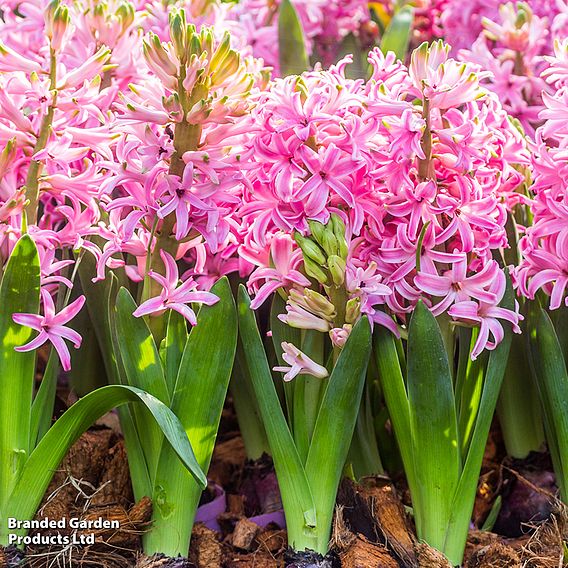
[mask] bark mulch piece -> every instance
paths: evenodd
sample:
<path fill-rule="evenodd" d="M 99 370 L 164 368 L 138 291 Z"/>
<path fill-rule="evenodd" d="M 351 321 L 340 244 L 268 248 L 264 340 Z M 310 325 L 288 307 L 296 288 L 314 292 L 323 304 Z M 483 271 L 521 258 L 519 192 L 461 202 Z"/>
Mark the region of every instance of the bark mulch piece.
<path fill-rule="evenodd" d="M 355 536 L 347 548 L 340 554 L 341 568 L 399 568 L 400 564 L 395 560 L 386 547 L 369 542 L 363 535 Z"/>
<path fill-rule="evenodd" d="M 221 568 L 224 554 L 223 546 L 219 539 L 219 534 L 199 523 L 194 526 L 192 533 L 190 554 L 189 558 L 193 564 L 199 568 Z"/>
<path fill-rule="evenodd" d="M 72 447 L 53 478 L 35 519 L 47 517 L 52 520 L 76 518 L 86 521 L 100 519 L 119 522 L 119 529 L 73 529 L 66 522 L 66 529 L 42 530 L 41 535 L 53 535 L 57 533 L 65 536 L 94 534 L 95 543 L 87 545 L 66 544 L 56 545 L 31 545 L 26 548 L 25 568 L 76 568 L 124 568 L 134 565 L 134 558 L 141 546 L 140 537 L 148 529 L 152 511 L 151 501 L 146 497 L 134 505 L 125 448 L 122 439 L 116 432 L 108 428 L 92 429 L 82 435 Z"/>
<path fill-rule="evenodd" d="M 355 546 L 367 550 L 374 544 L 383 559 L 383 563 L 387 562 L 385 551 L 402 567 L 415 568 L 419 566 L 416 550 L 416 541 L 413 530 L 393 484 L 385 478 L 366 478 L 359 486 L 348 480 L 343 481 L 340 486 L 332 539 L 333 546 L 338 552 L 341 558 L 350 547 Z M 352 540 L 355 535 L 362 543 L 356 543 Z"/>

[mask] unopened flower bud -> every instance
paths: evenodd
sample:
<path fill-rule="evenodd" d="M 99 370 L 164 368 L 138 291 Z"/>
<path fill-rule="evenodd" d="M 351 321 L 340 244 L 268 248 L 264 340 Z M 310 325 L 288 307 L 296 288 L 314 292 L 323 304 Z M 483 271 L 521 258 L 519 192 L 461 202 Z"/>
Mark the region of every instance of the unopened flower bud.
<path fill-rule="evenodd" d="M 306 303 L 311 310 L 329 319 L 334 317 L 336 313 L 335 307 L 326 297 L 314 290 L 310 289 L 305 289 L 304 296 Z"/>
<path fill-rule="evenodd" d="M 334 255 L 339 255 L 339 244 L 337 239 L 333 233 L 332 229 L 330 225 L 327 225 L 322 237 L 322 246 L 326 253 L 328 257 Z"/>
<path fill-rule="evenodd" d="M 340 257 L 336 255 L 332 255 L 328 257 L 328 266 L 333 282 L 337 286 L 341 286 L 344 282 L 345 278 L 346 262 Z"/>
<path fill-rule="evenodd" d="M 304 267 L 307 274 L 322 284 L 326 284 L 328 282 L 328 278 L 326 274 L 322 269 L 321 266 L 308 257 L 304 257 Z"/>
<path fill-rule="evenodd" d="M 321 222 L 309 220 L 308 223 L 312 235 L 321 246 L 323 242 L 323 235 L 325 231 L 325 227 Z"/>
<path fill-rule="evenodd" d="M 345 344 L 352 330 L 352 326 L 346 323 L 343 327 L 339 328 L 333 328 L 329 333 L 332 344 L 336 347 L 342 348 Z"/>
<path fill-rule="evenodd" d="M 66 32 L 70 22 L 69 12 L 67 6 L 60 4 L 59 0 L 53 0 L 49 5 L 46 11 L 45 19 L 46 23 L 46 34 L 49 39 L 51 48 L 56 52 L 60 50 Z"/>
<path fill-rule="evenodd" d="M 176 55 L 180 61 L 181 64 L 185 64 L 187 60 L 186 49 L 185 47 L 187 42 L 186 33 L 187 25 L 185 19 L 185 12 L 182 10 L 170 12 L 169 24 L 170 30 L 170 35 Z"/>
<path fill-rule="evenodd" d="M 517 15 L 515 23 L 515 27 L 518 29 L 522 28 L 522 26 L 530 20 L 532 15 L 532 11 L 528 5 L 522 1 L 517 4 Z"/>
<path fill-rule="evenodd" d="M 361 303 L 359 298 L 352 298 L 346 302 L 346 313 L 345 318 L 346 322 L 350 324 L 354 324 L 358 319 L 360 315 L 360 311 Z"/>
<path fill-rule="evenodd" d="M 296 242 L 302 251 L 303 255 L 308 258 L 321 265 L 326 264 L 326 258 L 323 252 L 319 246 L 310 239 L 302 236 L 300 233 L 296 232 L 295 231 L 294 238 Z"/>
<path fill-rule="evenodd" d="M 133 24 L 135 17 L 135 9 L 134 5 L 130 2 L 123 2 L 116 11 L 116 15 L 119 19 L 121 23 L 122 33 L 123 33 Z"/>

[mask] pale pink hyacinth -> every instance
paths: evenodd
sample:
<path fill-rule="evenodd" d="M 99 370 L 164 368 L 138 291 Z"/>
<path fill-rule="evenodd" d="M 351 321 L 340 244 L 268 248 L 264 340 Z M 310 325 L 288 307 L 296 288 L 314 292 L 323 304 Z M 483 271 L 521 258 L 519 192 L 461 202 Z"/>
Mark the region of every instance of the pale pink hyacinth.
<path fill-rule="evenodd" d="M 55 312 L 55 306 L 51 294 L 42 287 L 41 294 L 44 316 L 34 314 L 14 313 L 12 317 L 15 323 L 32 328 L 40 333 L 27 344 L 15 348 L 16 351 L 23 352 L 35 350 L 49 340 L 57 352 L 64 371 L 69 371 L 71 367 L 71 356 L 65 340 L 70 341 L 76 349 L 80 347 L 82 340 L 81 335 L 74 330 L 64 325 L 74 318 L 85 304 L 85 296 L 80 296 L 58 313 Z"/>
<path fill-rule="evenodd" d="M 289 366 L 277 366 L 272 369 L 275 371 L 284 373 L 283 380 L 287 382 L 292 380 L 299 375 L 310 375 L 322 379 L 329 376 L 328 372 L 325 367 L 318 364 L 292 344 L 287 342 L 282 342 L 281 346 L 283 351 L 282 358 Z"/>
<path fill-rule="evenodd" d="M 219 298 L 210 292 L 198 291 L 196 282 L 190 277 L 179 285 L 179 272 L 175 259 L 168 253 L 161 249 L 160 254 L 165 266 L 165 276 L 150 270 L 148 275 L 162 286 L 159 296 L 151 298 L 142 303 L 133 313 L 134 317 L 139 317 L 152 314 L 159 315 L 170 309 L 179 313 L 192 325 L 197 325 L 197 318 L 195 312 L 189 304 L 204 304 L 210 306 L 218 302 Z"/>

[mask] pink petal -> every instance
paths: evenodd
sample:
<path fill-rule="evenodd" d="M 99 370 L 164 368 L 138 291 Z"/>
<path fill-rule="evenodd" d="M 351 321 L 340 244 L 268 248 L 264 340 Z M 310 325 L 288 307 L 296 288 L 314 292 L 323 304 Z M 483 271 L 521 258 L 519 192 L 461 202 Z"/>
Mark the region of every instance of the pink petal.
<path fill-rule="evenodd" d="M 150 314 L 162 311 L 167 308 L 161 297 L 156 297 L 148 300 L 141 304 L 133 313 L 134 317 L 139 317 Z"/>

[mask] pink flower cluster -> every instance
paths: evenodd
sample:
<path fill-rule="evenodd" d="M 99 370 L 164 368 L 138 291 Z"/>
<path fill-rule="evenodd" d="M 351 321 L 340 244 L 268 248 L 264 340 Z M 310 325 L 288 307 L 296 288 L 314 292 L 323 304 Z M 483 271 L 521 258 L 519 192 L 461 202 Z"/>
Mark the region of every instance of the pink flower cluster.
<path fill-rule="evenodd" d="M 500 308 L 506 279 L 493 258 L 494 251 L 508 246 L 505 225 L 509 210 L 526 200 L 515 190 L 523 183 L 530 160 L 524 138 L 492 91 L 491 74 L 477 64 L 451 59 L 447 44 L 423 45 L 415 51 L 408 67 L 374 48 L 368 58 L 373 72 L 370 81 L 346 79 L 347 58 L 325 71 L 321 66 L 300 76 L 270 79 L 262 61 L 277 63 L 275 4 L 253 0 L 234 5 L 208 0 L 187 0 L 174 9 L 159 1 L 100 4 L 86 0 L 69 5 L 41 0 L 4 1 L 0 37 L 0 257 L 3 265 L 25 226 L 38 245 L 41 261 L 43 315 L 16 315 L 16 320 L 41 332 L 25 349 L 50 339 L 67 370 L 70 356 L 62 340 L 80 341 L 62 325 L 82 307 L 82 298 L 56 315 L 53 305 L 73 284 L 76 255 L 94 254 L 99 281 L 111 270 L 121 270 L 140 287 L 141 304 L 134 315 L 149 317 L 174 308 L 194 324 L 195 314 L 188 304 L 215 302 L 208 290 L 220 275 L 234 273 L 246 279 L 256 308 L 277 291 L 286 295 L 287 307 L 281 319 L 290 325 L 328 333 L 334 346 L 341 347 L 361 314 L 398 333 L 418 300 L 423 299 L 436 315 L 447 314 L 452 321 L 481 327 L 473 357 L 500 342 L 503 319 L 517 327 L 520 314 Z M 367 2 L 298 2 L 294 3 L 304 27 L 309 49 L 317 60 L 334 57 L 326 48 L 359 29 L 369 18 Z M 540 59 L 543 21 L 533 16 L 527 29 L 513 25 L 508 11 L 501 22 L 484 24 L 503 44 L 490 52 L 506 68 L 513 50 Z M 536 141 L 551 160 L 562 157 L 563 85 L 554 96 L 544 96 L 546 123 Z M 567 72 L 565 47 L 558 46 L 555 60 L 542 62 L 551 84 L 562 85 Z M 303 362 L 317 377 L 324 372 L 304 355 Z M 430 5 L 421 2 L 418 12 L 425 18 Z M 288 345 L 286 361 L 300 356 Z M 511 112 L 521 113 L 510 99 L 504 103 Z M 544 188 L 548 172 L 536 186 Z"/>
<path fill-rule="evenodd" d="M 532 165 L 534 180 L 533 190 L 535 198 L 531 206 L 533 221 L 520 242 L 522 257 L 520 265 L 515 271 L 518 287 L 522 294 L 532 299 L 540 289 L 550 297 L 550 309 L 557 309 L 568 302 L 568 127 L 568 41 L 556 43 L 554 57 L 547 58 L 550 65 L 544 74 L 555 92 L 542 96 L 545 107 L 540 116 L 544 123 L 537 131 L 533 151 Z"/>
<path fill-rule="evenodd" d="M 234 213 L 243 185 L 239 156 L 240 138 L 250 130 L 248 93 L 266 81 L 266 74 L 255 60 L 241 61 L 230 48 L 230 38 L 223 33 L 224 25 L 201 29 L 204 53 L 181 62 L 170 40 L 168 21 L 173 12 L 163 3 L 135 5 L 125 2 L 77 2 L 69 6 L 56 1 L 2 2 L 3 21 L 0 25 L 0 257 L 3 265 L 25 226 L 38 246 L 41 262 L 43 315 L 14 315 L 15 320 L 41 332 L 26 348 L 34 348 L 46 340 L 52 341 L 66 370 L 71 366 L 64 338 L 79 346 L 81 337 L 61 326 L 83 306 L 83 296 L 56 316 L 53 299 L 66 295 L 65 287 L 73 287 L 75 257 L 79 254 L 94 254 L 97 261 L 97 278 L 104 278 L 106 268 L 124 268 L 131 279 L 153 281 L 164 289 L 148 286 L 156 295 L 147 298 L 140 314 L 167 308 L 177 309 L 194 323 L 194 313 L 184 304 L 195 301 L 212 302 L 211 296 L 197 291 L 198 285 L 208 288 L 219 275 L 237 269 L 240 261 L 232 257 L 237 246 Z M 193 19 L 212 24 L 227 13 L 220 3 L 189 2 L 187 8 Z M 190 259 L 191 273 L 182 275 L 183 284 L 178 288 L 178 272 L 172 268 L 172 256 Z M 184 141 L 177 148 L 174 133 L 180 123 Z M 170 252 L 155 244 L 164 233 Z M 194 92 L 192 101 L 179 97 L 178 91 Z"/>
<path fill-rule="evenodd" d="M 482 325 L 474 356 L 498 343 L 502 334 L 499 319 L 508 319 L 518 331 L 519 314 L 498 308 L 505 289 L 505 279 L 491 252 L 507 245 L 506 224 L 507 210 L 522 198 L 514 191 L 524 179 L 518 168 L 527 165 L 529 160 L 523 137 L 510 121 L 496 97 L 481 87 L 484 74 L 477 66 L 461 63 L 448 57 L 449 48 L 440 42 L 415 51 L 409 68 L 376 50 L 368 56 L 374 70 L 370 82 L 347 80 L 344 74 L 347 59 L 331 69 L 276 80 L 269 91 L 261 94 L 253 116 L 259 127 L 249 146 L 247 173 L 250 186 L 245 192 L 240 213 L 245 231 L 240 253 L 258 266 L 249 281 L 251 290 L 264 300 L 265 292 L 280 286 L 301 291 L 306 284 L 296 275 L 301 259 L 288 240 L 286 261 L 277 250 L 287 234 L 311 235 L 311 221 L 328 222 L 333 212 L 340 216 L 346 225 L 349 250 L 344 278 L 350 299 L 357 299 L 360 313 L 367 313 L 374 321 L 393 327 L 390 312 L 403 321 L 419 299 L 425 300 L 436 314 L 446 312 L 454 320 Z M 333 318 L 306 316 L 308 310 L 290 293 L 288 322 L 291 314 L 306 325 L 341 336 Z"/>

